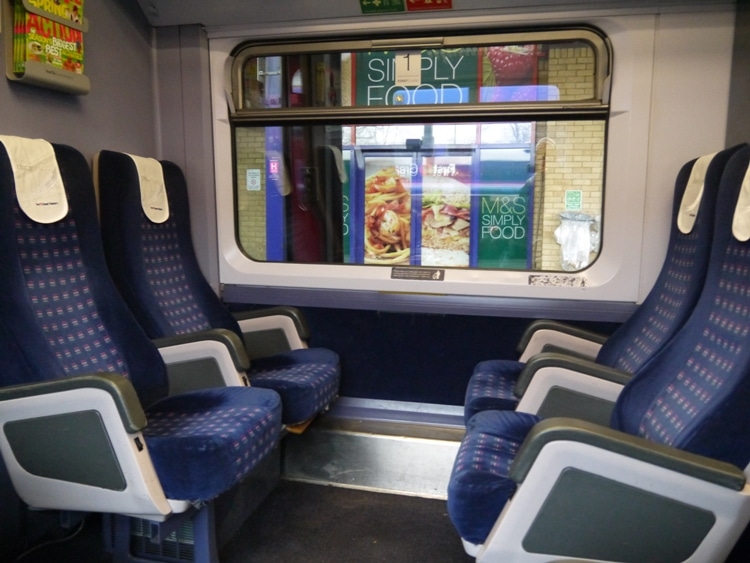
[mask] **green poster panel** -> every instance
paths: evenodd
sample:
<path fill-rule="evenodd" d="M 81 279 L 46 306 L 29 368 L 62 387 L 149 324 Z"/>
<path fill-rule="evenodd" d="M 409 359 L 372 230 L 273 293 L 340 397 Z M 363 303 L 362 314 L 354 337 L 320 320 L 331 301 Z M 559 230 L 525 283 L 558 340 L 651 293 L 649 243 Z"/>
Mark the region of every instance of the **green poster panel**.
<path fill-rule="evenodd" d="M 449 50 L 433 49 L 418 51 L 386 51 L 357 53 L 355 61 L 355 106 L 386 106 L 447 104 L 476 102 L 478 98 L 479 70 L 477 49 L 458 48 Z M 409 71 L 414 68 L 415 58 L 421 70 L 415 78 Z"/>
<path fill-rule="evenodd" d="M 526 269 L 528 260 L 529 213 L 529 203 L 527 191 L 522 188 L 513 192 L 506 189 L 488 190 L 479 197 L 479 236 L 477 256 L 477 268 Z"/>

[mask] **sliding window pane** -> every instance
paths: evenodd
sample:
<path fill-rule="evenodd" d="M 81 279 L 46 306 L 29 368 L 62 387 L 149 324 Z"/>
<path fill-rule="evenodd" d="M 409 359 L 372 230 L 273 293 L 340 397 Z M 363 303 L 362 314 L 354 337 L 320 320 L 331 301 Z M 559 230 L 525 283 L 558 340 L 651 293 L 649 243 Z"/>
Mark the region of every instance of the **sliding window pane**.
<path fill-rule="evenodd" d="M 603 188 L 605 120 L 568 120 L 507 123 L 435 123 L 423 125 L 387 125 L 235 127 L 238 226 L 241 246 L 252 260 L 278 262 L 356 264 L 551 271 L 583 269 L 594 260 L 598 251 Z"/>

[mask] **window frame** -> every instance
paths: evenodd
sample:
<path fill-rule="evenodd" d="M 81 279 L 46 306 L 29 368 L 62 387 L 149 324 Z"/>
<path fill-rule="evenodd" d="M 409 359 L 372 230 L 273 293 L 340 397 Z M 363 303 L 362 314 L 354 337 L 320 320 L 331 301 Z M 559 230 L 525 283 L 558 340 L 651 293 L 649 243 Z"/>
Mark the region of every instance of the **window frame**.
<path fill-rule="evenodd" d="M 569 296 L 577 300 L 585 295 L 598 301 L 605 295 L 630 295 L 635 290 L 630 280 L 614 280 L 607 271 L 611 264 L 621 262 L 620 256 L 608 254 L 602 266 L 600 257 L 587 269 L 576 272 L 548 272 L 524 270 L 448 268 L 441 284 L 393 276 L 394 268 L 357 264 L 266 262 L 253 260 L 244 253 L 237 238 L 236 214 L 233 224 L 235 246 L 221 251 L 220 275 L 226 296 L 232 301 L 250 296 L 268 303 L 279 302 L 349 307 L 356 302 L 356 307 L 404 310 L 446 311 L 487 314 L 486 302 L 499 299 L 511 310 L 526 310 L 536 299 Z M 420 106 L 379 108 L 280 108 L 257 110 L 235 108 L 231 84 L 237 68 L 238 54 L 250 47 L 265 49 L 252 54 L 277 54 L 279 44 L 290 45 L 290 50 L 299 51 L 299 45 L 329 46 L 352 40 L 344 34 L 342 40 L 302 42 L 267 40 L 218 40 L 219 49 L 212 57 L 212 65 L 224 68 L 223 80 L 214 82 L 214 94 L 223 94 L 214 100 L 214 119 L 220 139 L 215 140 L 217 149 L 232 153 L 232 175 L 236 174 L 233 128 L 238 125 L 274 125 L 315 123 L 328 120 L 348 124 L 398 121 L 395 117 L 419 122 L 439 108 L 441 117 L 476 121 L 478 116 L 490 115 L 494 121 L 527 121 L 552 115 L 559 120 L 599 116 L 605 124 L 605 144 L 609 135 L 612 50 L 610 39 L 596 28 L 583 25 L 564 29 L 471 34 L 464 34 L 459 37 L 487 37 L 489 43 L 500 44 L 499 37 L 507 39 L 502 44 L 532 43 L 540 38 L 556 36 L 566 40 L 580 39 L 586 33 L 591 33 L 606 56 L 597 58 L 597 99 L 580 102 L 566 102 L 560 106 L 536 102 L 502 106 L 503 116 L 498 115 L 498 103 L 484 106 Z M 220 192 L 229 194 L 228 174 L 217 171 Z M 228 243 L 229 230 L 222 228 L 219 237 Z M 222 210 L 228 212 L 228 199 L 221 195 Z M 567 314 L 577 315 L 578 308 L 573 306 L 566 309 Z M 607 155 L 603 158 L 605 182 L 607 177 Z M 404 45 L 389 39 L 388 47 Z M 233 178 L 231 191 L 235 191 L 237 178 Z"/>
<path fill-rule="evenodd" d="M 243 43 L 232 51 L 231 74 L 233 106 L 230 119 L 233 144 L 239 128 L 247 127 L 256 128 L 281 127 L 292 124 L 296 127 L 344 126 L 421 123 L 467 123 L 538 122 L 547 119 L 557 121 L 595 119 L 604 122 L 603 150 L 606 154 L 606 130 L 608 111 L 608 86 L 611 67 L 611 51 L 606 40 L 600 33 L 588 28 L 574 28 L 536 31 L 450 35 L 442 37 L 424 37 L 373 39 L 340 39 L 328 41 L 298 42 Z M 589 45 L 594 56 L 594 70 L 587 78 L 593 82 L 593 97 L 583 100 L 558 100 L 527 102 L 474 101 L 457 104 L 330 106 L 311 105 L 300 107 L 253 107 L 245 101 L 251 99 L 245 90 L 247 63 L 267 57 L 308 57 L 347 54 L 353 57 L 360 52 L 393 53 L 406 49 L 423 52 L 430 49 L 449 50 L 461 48 L 478 49 L 489 46 L 540 45 L 551 46 L 556 44 Z M 240 247 L 239 217 L 236 235 Z M 602 175 L 601 198 L 604 197 L 604 179 Z M 238 188 L 239 177 L 234 177 L 235 192 Z M 279 67 L 282 74 L 287 66 L 283 62 Z M 545 271 L 527 267 L 526 271 Z M 265 260 L 249 256 L 252 261 Z M 287 261 L 270 260 L 283 263 Z"/>
<path fill-rule="evenodd" d="M 232 54 L 231 77 L 231 92 L 233 107 L 230 112 L 230 119 L 235 124 L 274 125 L 329 122 L 336 124 L 380 123 L 402 121 L 419 121 L 431 116 L 446 121 L 528 121 L 553 116 L 562 119 L 570 119 L 607 115 L 609 110 L 609 91 L 612 56 L 609 43 L 603 35 L 592 28 L 581 27 L 562 29 L 434 36 L 415 36 L 374 39 L 344 39 L 308 42 L 247 42 L 237 47 Z M 258 57 L 309 54 L 353 53 L 362 51 L 473 47 L 547 43 L 560 43 L 572 41 L 587 42 L 596 55 L 596 67 L 594 71 L 595 92 L 593 99 L 577 101 L 551 101 L 516 103 L 499 102 L 475 104 L 450 104 L 432 105 L 319 107 L 271 108 L 245 108 L 242 72 L 247 59 Z M 496 115 L 501 107 L 503 116 Z M 438 116 L 435 107 L 440 107 Z"/>

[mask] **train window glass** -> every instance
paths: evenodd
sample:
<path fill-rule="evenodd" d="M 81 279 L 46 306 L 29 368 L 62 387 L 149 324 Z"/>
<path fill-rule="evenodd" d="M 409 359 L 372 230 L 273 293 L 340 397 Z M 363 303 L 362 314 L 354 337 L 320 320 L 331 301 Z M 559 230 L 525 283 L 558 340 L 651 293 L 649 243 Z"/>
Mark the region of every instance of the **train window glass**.
<path fill-rule="evenodd" d="M 557 271 L 584 269 L 597 257 L 602 207 L 607 111 L 605 78 L 609 75 L 609 55 L 603 38 L 587 29 L 537 33 L 275 45 L 247 45 L 236 52 L 232 74 L 234 110 L 231 117 L 235 159 L 237 235 L 241 249 L 254 261 Z"/>

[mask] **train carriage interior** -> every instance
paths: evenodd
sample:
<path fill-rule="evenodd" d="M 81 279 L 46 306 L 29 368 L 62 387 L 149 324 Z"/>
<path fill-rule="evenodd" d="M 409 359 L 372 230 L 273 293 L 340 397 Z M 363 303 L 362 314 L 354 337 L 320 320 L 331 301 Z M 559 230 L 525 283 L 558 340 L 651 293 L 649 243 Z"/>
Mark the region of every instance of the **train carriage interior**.
<path fill-rule="evenodd" d="M 0 0 L 0 45 L 6 76 L 0 87 L 0 233 L 0 562 L 423 562 L 737 562 L 750 561 L 750 83 L 750 3 L 746 0 L 354 0 L 106 0 Z"/>

